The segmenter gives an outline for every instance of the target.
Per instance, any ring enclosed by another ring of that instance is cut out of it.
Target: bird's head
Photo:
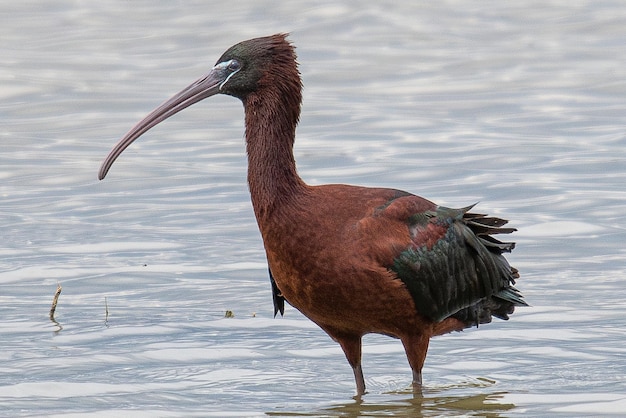
[[[209,72],[164,102],[140,121],[117,143],[103,162],[98,176],[100,180],[105,177],[113,163],[128,146],[147,131],[161,122],[193,104],[217,94],[224,94],[236,97],[246,103],[251,96],[265,92],[274,92],[276,96],[293,96],[299,114],[301,84],[294,47],[286,40],[286,34],[275,35],[247,40],[230,47],[218,60]]]

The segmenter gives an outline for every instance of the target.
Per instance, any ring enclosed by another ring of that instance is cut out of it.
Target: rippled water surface
[[[0,415],[159,416],[291,416],[582,415],[621,414],[626,408],[626,325],[625,244],[626,9],[620,1],[482,2],[244,2],[105,2],[6,2],[2,5],[0,90]],[[288,30],[298,50],[305,87],[303,112],[295,151],[300,173],[311,184],[338,182],[402,188],[456,208],[479,201],[479,210],[511,219],[518,245],[509,260],[523,273],[518,285],[533,307],[518,310],[512,319],[432,340],[426,365],[423,397],[410,392],[410,371],[399,341],[372,335],[364,339],[364,367],[369,393],[356,402],[352,373],[338,345],[290,306],[284,318],[274,319],[264,253],[247,194],[241,103],[227,96],[215,97],[167,121],[129,147],[103,183],[95,180],[99,164],[118,138],[153,107],[205,72],[229,45],[247,38]],[[54,322],[47,315],[58,283],[63,287]]]

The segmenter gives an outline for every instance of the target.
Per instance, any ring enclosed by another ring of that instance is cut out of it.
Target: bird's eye
[[[234,72],[238,71],[241,67],[241,65],[239,61],[233,59],[229,61],[228,68],[229,70]]]

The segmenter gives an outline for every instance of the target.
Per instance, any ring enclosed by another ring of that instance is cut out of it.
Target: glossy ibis
[[[248,162],[248,182],[254,211],[263,240],[270,271],[275,308],[282,312],[284,299],[317,324],[340,344],[355,375],[357,394],[364,394],[365,386],[361,365],[361,338],[366,333],[380,333],[402,340],[413,375],[414,388],[420,388],[422,381],[422,369],[431,337],[490,322],[493,316],[506,320],[516,306],[526,305],[519,291],[512,286],[519,273],[510,266],[502,254],[513,250],[514,244],[501,242],[493,235],[512,233],[514,228],[503,228],[506,220],[470,212],[471,208],[452,209],[439,206],[423,198],[395,189],[361,187],[341,184],[309,186],[297,174],[293,151],[296,127],[300,113],[302,85],[294,48],[283,33],[241,42],[228,49],[208,73],[159,106],[130,130],[111,151],[101,166],[98,178],[103,179],[118,156],[136,139],[157,124],[198,101],[220,93],[236,97],[243,102],[245,113],[245,133]]]

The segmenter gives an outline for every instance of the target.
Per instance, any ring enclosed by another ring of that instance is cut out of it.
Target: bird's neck
[[[250,96],[244,101],[246,130],[246,141],[248,160],[248,182],[255,214],[259,221],[266,219],[276,213],[276,209],[285,208],[300,193],[306,190],[307,186],[297,173],[293,151],[293,145],[295,137],[295,131],[299,115],[299,101],[294,108],[284,99],[270,100],[280,95],[260,94]]]

